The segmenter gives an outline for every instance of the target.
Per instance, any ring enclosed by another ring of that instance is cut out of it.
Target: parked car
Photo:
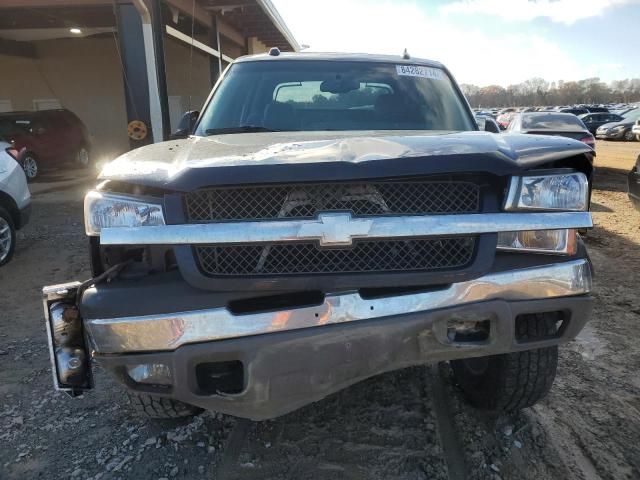
[[[609,113],[609,109],[605,107],[601,106],[586,106],[585,108],[591,113]]]
[[[632,130],[633,127],[636,121],[640,119],[640,109],[634,109],[621,116],[622,120],[615,122],[609,122],[599,127],[596,131],[596,138],[601,139],[613,139],[629,141],[635,140],[635,135]]]
[[[102,170],[99,185],[85,196],[85,229],[90,241],[93,280],[44,287],[43,295],[55,386],[74,395],[92,387],[90,355],[130,391],[133,403],[152,417],[191,415],[204,408],[254,420],[280,416],[382,372],[449,359],[457,382],[474,406],[495,411],[512,411],[534,404],[548,393],[556,373],[559,345],[577,336],[592,310],[590,261],[577,229],[593,226],[587,203],[594,151],[583,143],[566,138],[481,132],[459,87],[442,63],[404,57],[353,54],[283,53],[274,48],[267,54],[236,58],[210,95],[191,137],[139,148],[114,160]]]
[[[501,114],[497,116],[496,120],[502,130],[503,130],[507,129],[512,119],[516,113],[512,111],[508,111],[510,112],[501,113]]]
[[[0,139],[0,267],[10,261],[15,250],[16,242],[16,231],[25,226],[29,219],[31,206],[31,198],[27,183],[25,174],[17,160],[20,152],[16,147],[3,139]]]
[[[91,165],[90,148],[90,139],[86,127],[76,115],[67,109],[58,109],[28,112],[13,112],[0,114],[0,135],[12,143],[20,150],[24,150],[20,160],[26,175],[29,180],[36,178],[42,169],[55,167],[70,161],[74,161],[76,165],[82,168],[87,168]]]
[[[590,111],[585,108],[564,108],[559,110],[560,113],[567,113],[572,114],[577,116],[589,113],[589,112]]]
[[[640,211],[640,155],[639,155],[634,166],[630,172],[628,176],[628,195],[635,208]]]
[[[534,112],[518,114],[513,118],[508,129],[508,133],[517,133],[560,136],[574,139],[582,142],[595,149],[595,138],[589,131],[583,122],[576,116],[570,113],[550,112]]]
[[[609,113],[590,113],[586,114],[579,115],[579,117],[590,132],[595,135],[598,128],[603,125],[607,123],[615,122],[619,122],[624,119],[620,116],[615,114]]]
[[[635,123],[632,127],[632,132],[635,136],[637,141],[640,141],[640,118],[638,121],[637,119]]]

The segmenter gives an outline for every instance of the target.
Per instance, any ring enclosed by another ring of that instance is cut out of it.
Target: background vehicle
[[[16,241],[16,231],[23,227],[28,221],[30,214],[31,199],[24,172],[17,161],[19,151],[9,143],[0,138],[0,267],[10,261],[14,253]]]
[[[632,133],[636,136],[636,140],[639,141],[640,141],[640,120],[636,120],[636,122],[632,127]]]
[[[622,120],[615,122],[609,122],[599,127],[596,131],[596,138],[603,139],[615,139],[629,141],[635,140],[635,134],[631,131],[636,121],[640,120],[640,109],[634,109],[621,116]]]
[[[572,114],[577,116],[580,115],[590,113],[588,112],[590,111],[585,108],[564,108],[559,110],[560,113],[567,113]]]
[[[586,114],[579,115],[579,117],[590,132],[595,135],[598,128],[603,125],[607,123],[615,122],[619,122],[624,119],[620,116],[615,114],[609,113],[590,113]]]
[[[42,169],[59,166],[66,162],[73,161],[78,167],[85,168],[91,164],[89,136],[86,128],[78,117],[70,111],[65,109],[57,109],[28,112],[13,112],[0,114],[0,135],[12,143],[20,150],[25,150],[21,155],[20,160],[26,175],[29,180],[36,178]]]
[[[520,133],[540,135],[548,135],[561,136],[578,140],[588,145],[592,148],[595,148],[595,139],[581,120],[571,113],[551,113],[533,112],[527,113],[517,114],[510,123],[508,130],[509,133]]]
[[[587,105],[585,108],[591,113],[609,113],[609,109],[607,107],[599,106],[595,106]]]
[[[501,129],[503,130],[507,129],[514,116],[516,113],[513,111],[508,111],[510,112],[502,113],[497,116],[496,120],[498,123]]]

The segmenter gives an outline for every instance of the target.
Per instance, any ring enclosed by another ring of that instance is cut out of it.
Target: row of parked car
[[[11,144],[17,152],[17,159],[23,168],[28,179],[33,180],[41,173],[43,169],[55,167],[71,162],[82,169],[90,166],[91,162],[89,133],[80,119],[72,112],[66,109],[56,109],[54,110],[9,112],[0,114],[0,140]]]
[[[612,106],[600,105],[578,105],[570,107],[531,107],[507,108],[499,110],[493,109],[488,110],[476,109],[476,115],[493,118],[502,130],[507,130],[518,114],[533,113],[558,113],[571,114],[580,119],[585,129],[597,138],[604,139],[612,139],[629,141],[640,140],[640,106],[633,104],[629,105],[613,105],[614,108],[608,109]]]

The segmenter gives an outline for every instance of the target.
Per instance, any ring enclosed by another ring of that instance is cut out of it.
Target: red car
[[[20,161],[28,179],[32,180],[44,169],[56,166],[69,161],[73,161],[84,169],[90,165],[90,153],[89,136],[86,128],[80,119],[71,111],[63,109],[28,112],[12,112],[0,114],[0,136],[13,144],[20,153]]]

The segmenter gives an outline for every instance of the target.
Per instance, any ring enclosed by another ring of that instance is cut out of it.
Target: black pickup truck
[[[102,171],[99,185],[85,197],[85,224],[94,279],[44,287],[43,296],[55,387],[74,395],[93,387],[91,363],[98,362],[126,385],[134,404],[152,417],[179,416],[207,409],[253,419],[277,417],[384,371],[449,360],[457,380],[470,401],[479,408],[506,411],[533,405],[549,391],[556,373],[558,345],[575,337],[591,315],[591,265],[578,231],[593,226],[588,209],[594,150],[575,139],[534,135],[502,135],[479,131],[471,109],[448,70],[441,63],[404,57],[338,54],[286,54],[277,52],[236,59],[213,89],[191,136],[136,149],[112,161]]]

